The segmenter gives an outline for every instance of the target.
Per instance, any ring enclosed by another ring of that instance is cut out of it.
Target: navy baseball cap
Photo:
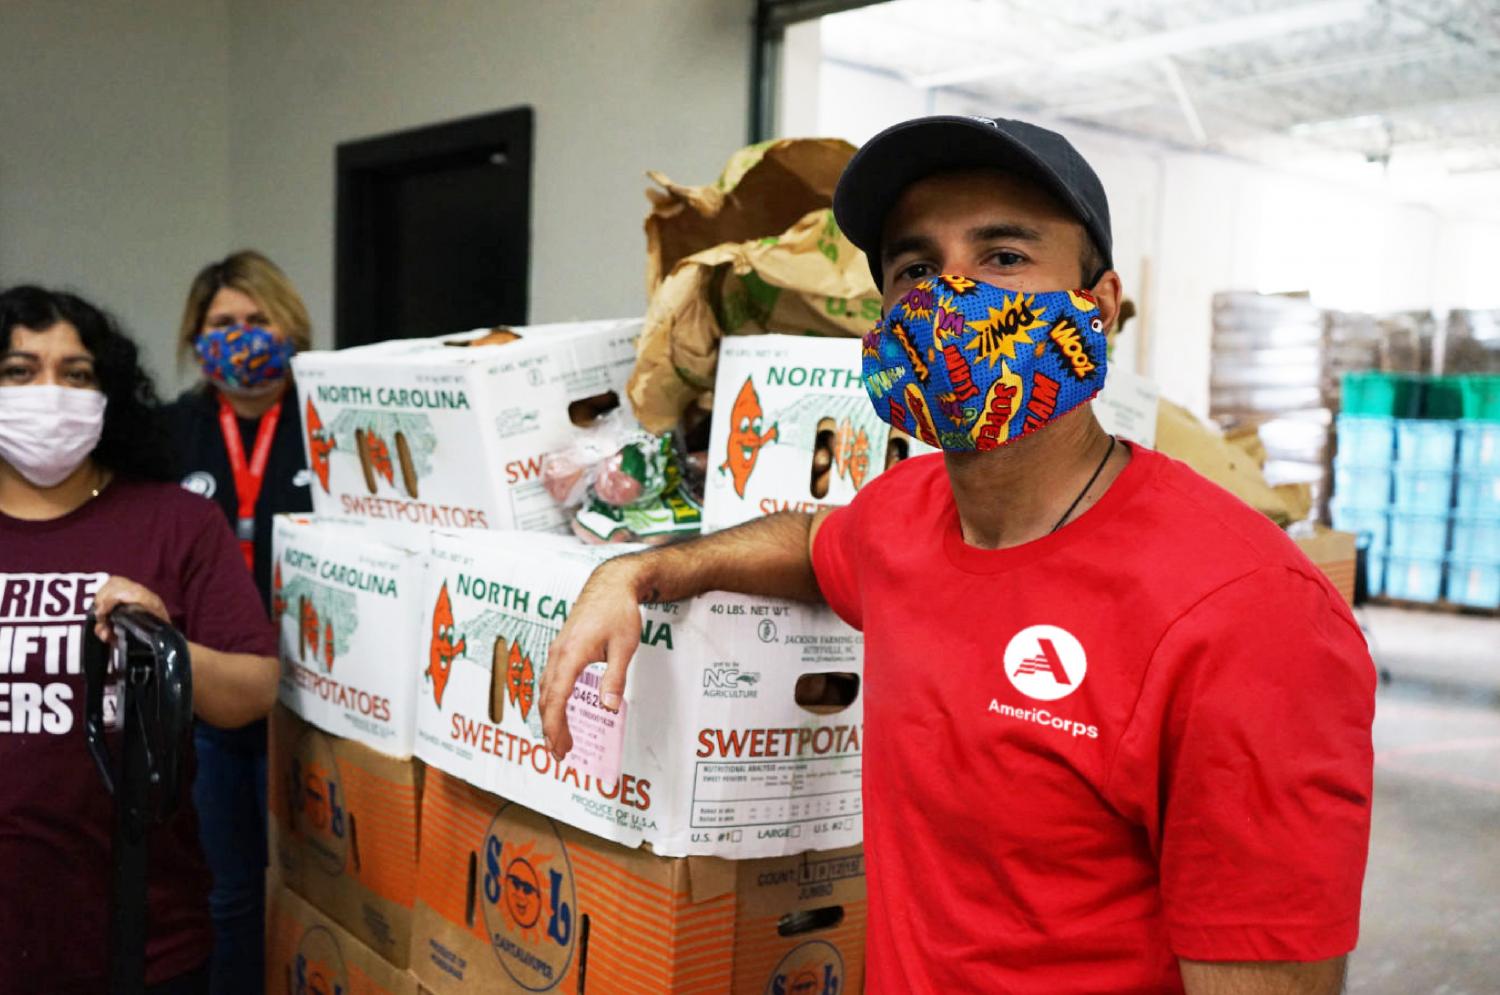
[[[889,127],[864,144],[846,166],[834,192],[833,205],[836,220],[848,239],[864,251],[877,287],[883,286],[879,248],[885,219],[904,190],[913,183],[939,172],[991,167],[1026,177],[1048,189],[1079,219],[1104,258],[1106,268],[1113,268],[1111,227],[1107,198],[1097,174],[1068,140],[1056,132],[1017,120],[946,115],[914,119]]]

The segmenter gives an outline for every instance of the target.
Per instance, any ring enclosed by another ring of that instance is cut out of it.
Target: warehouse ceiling
[[[825,58],[900,76],[918,88],[958,92],[978,105],[1104,128],[1170,144],[1279,163],[1338,160],[1406,170],[1408,176],[1500,176],[1500,0],[895,0],[823,19],[820,38]]]

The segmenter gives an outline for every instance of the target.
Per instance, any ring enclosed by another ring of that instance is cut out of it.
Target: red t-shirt
[[[113,803],[87,749],[84,732],[84,682],[81,670],[83,615],[106,576],[121,575],[157,593],[188,640],[223,651],[276,655],[276,639],[236,543],[219,508],[175,485],[118,481],[70,515],[39,523],[0,516],[0,769],[0,970],[0,992],[97,993],[106,990]],[[183,802],[170,821],[150,832],[148,981],[155,984],[194,969],[208,960],[212,939],[207,907],[208,880],[190,797],[192,763],[182,776]]]
[[[864,812],[870,894],[867,989],[872,995],[1182,991],[1177,960],[1320,960],[1354,948],[1369,832],[1375,671],[1363,638],[1335,589],[1274,524],[1182,464],[1137,447],[1132,460],[1098,503],[1057,533],[1019,547],[986,552],[964,543],[942,456],[914,458],[876,479],[822,525],[812,554],[818,581],[832,608],[866,635]]]

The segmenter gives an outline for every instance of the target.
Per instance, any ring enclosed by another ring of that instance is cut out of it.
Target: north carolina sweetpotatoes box
[[[305,425],[314,507],[319,516],[360,520],[387,526],[562,531],[566,517],[541,484],[541,458],[566,444],[577,426],[590,422],[610,393],[621,398],[634,360],[640,320],[615,320],[476,331],[413,342],[298,354],[293,364]]]
[[[265,971],[265,991],[277,995],[418,995],[419,987],[413,973],[388,963],[324,914],[275,879],[275,874],[268,876]]]
[[[720,529],[782,510],[809,511],[847,504],[868,481],[899,459],[930,449],[894,431],[875,414],[861,377],[861,343],[859,339],[763,335],[725,338],[720,345],[703,515],[705,530]]]
[[[748,861],[664,857],[601,840],[439,772],[433,772],[423,802],[423,837],[411,966],[421,983],[438,995],[473,992],[730,993],[745,995],[842,995],[862,991],[866,905],[863,854],[860,848]]]
[[[274,521],[272,614],[280,633],[281,676],[279,694],[281,702],[317,727],[399,758],[412,754],[417,690],[423,645],[420,613],[412,609],[422,591],[425,552],[382,541],[373,529],[283,514]]]
[[[530,534],[433,533],[425,601],[431,641],[418,714],[416,754],[429,764],[565,822],[630,847],[649,842],[658,855],[760,857],[847,846],[862,842],[861,808],[863,639],[825,607],[716,592],[684,602],[643,606],[641,646],[631,667],[626,690],[621,776],[605,782],[546,752],[536,698],[551,643],[595,565],[631,547],[588,547],[568,538]]]
[[[354,742],[329,736],[279,705],[272,710],[268,738],[269,853],[272,870],[282,882],[331,917],[387,961],[405,968],[409,955],[412,906],[416,888],[419,804],[424,772],[417,760],[391,758]]]

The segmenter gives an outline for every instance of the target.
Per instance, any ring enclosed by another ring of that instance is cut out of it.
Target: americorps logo
[[[350,990],[347,974],[336,939],[326,927],[315,926],[308,929],[302,936],[292,968],[291,995],[347,995]]]
[[[817,940],[804,943],[789,952],[775,968],[765,988],[765,995],[843,995],[845,970],[842,956],[836,947],[825,941]]]
[[[533,992],[551,991],[562,981],[568,972],[577,942],[576,893],[570,859],[554,824],[548,818],[508,802],[496,815],[482,841],[482,865],[481,904],[492,947],[503,969],[520,987]]]
[[[1030,698],[1045,701],[1056,701],[1071,695],[1082,685],[1087,673],[1087,655],[1080,641],[1066,630],[1053,625],[1032,625],[1018,632],[1007,645],[1003,659],[1006,676],[1016,690]]]

